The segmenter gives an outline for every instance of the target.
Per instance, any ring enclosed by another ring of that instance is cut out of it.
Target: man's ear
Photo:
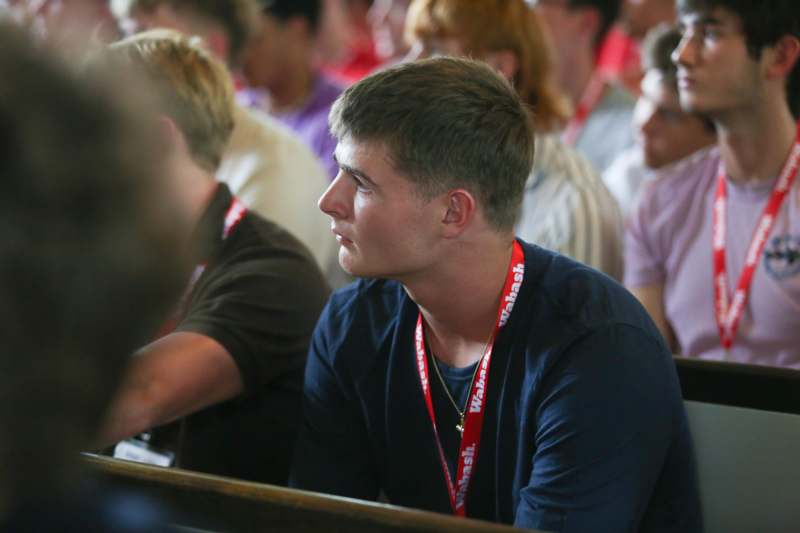
[[[455,189],[448,192],[446,198],[446,208],[442,220],[442,225],[444,229],[444,237],[451,238],[461,235],[470,224],[475,216],[477,205],[475,198],[470,192],[463,189]]]
[[[776,44],[768,48],[763,52],[767,59],[766,68],[766,72],[768,79],[780,79],[788,77],[797,63],[800,56],[800,40],[796,37],[789,35],[785,35],[778,40]]]
[[[483,58],[490,66],[501,74],[506,80],[513,80],[519,70],[519,60],[515,52],[509,49],[505,49],[486,53]]]

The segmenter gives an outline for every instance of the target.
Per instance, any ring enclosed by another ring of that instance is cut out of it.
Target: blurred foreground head
[[[0,171],[5,188],[0,204],[0,333],[3,340],[0,367],[0,512],[9,512],[19,504],[66,490],[75,477],[71,471],[78,451],[88,448],[132,351],[147,342],[172,305],[186,278],[176,258],[178,220],[169,196],[160,190],[160,151],[148,143],[142,130],[99,84],[72,73],[35,49],[27,36],[11,26],[0,24]]]

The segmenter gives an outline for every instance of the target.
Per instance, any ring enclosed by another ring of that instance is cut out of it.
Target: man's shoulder
[[[598,172],[584,155],[574,148],[566,145],[560,139],[558,135],[552,134],[536,135],[534,167],[532,176],[550,177],[557,178],[558,182],[571,185],[572,187],[593,189],[601,186],[602,181]],[[526,186],[531,187],[533,179],[529,179]]]
[[[538,329],[547,329],[549,324],[554,328],[577,333],[611,324],[626,324],[645,329],[650,335],[655,331],[643,308],[625,288],[613,279],[597,270],[563,255],[543,249],[535,245],[525,244],[527,276],[531,276],[529,312],[531,317],[538,322]]]
[[[249,209],[241,222],[232,234],[222,244],[220,255],[222,266],[232,267],[237,264],[250,263],[273,273],[282,273],[289,277],[297,277],[322,276],[317,264],[308,248],[296,237],[282,226],[261,216],[261,215]]]
[[[320,106],[330,108],[335,101],[345,89],[345,87],[323,74],[318,74],[316,79],[315,88],[315,103]]]
[[[329,361],[332,365],[345,368],[354,375],[359,375],[371,367],[376,358],[380,359],[380,354],[385,353],[385,348],[393,345],[397,327],[403,315],[408,298],[402,285],[395,281],[372,279],[361,279],[333,292],[317,324],[315,348],[317,355]]]
[[[328,305],[329,311],[325,319],[332,325],[342,326],[346,324],[352,327],[378,326],[384,323],[390,322],[395,318],[404,300],[407,296],[403,287],[399,282],[389,280],[364,278],[356,280],[348,285],[337,290],[332,294]]]
[[[713,146],[698,151],[684,159],[656,172],[655,177],[643,184],[635,210],[659,219],[672,218],[671,213],[679,219],[685,215],[676,214],[695,205],[691,200],[699,195],[703,195],[708,193],[716,175],[720,159],[719,150]]]

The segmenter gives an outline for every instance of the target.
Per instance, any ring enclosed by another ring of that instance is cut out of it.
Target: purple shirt
[[[311,95],[302,107],[289,112],[274,114],[275,118],[295,132],[318,157],[332,180],[338,172],[338,167],[333,158],[333,153],[336,146],[336,140],[331,136],[328,126],[328,114],[333,103],[343,91],[342,87],[321,75],[317,75],[314,84]]]
[[[639,202],[627,223],[625,243],[625,284],[631,288],[663,283],[665,312],[677,338],[680,353],[688,356],[755,364],[800,368],[800,180],[796,180],[780,211],[756,269],[749,296],[732,349],[727,355],[720,342],[714,311],[712,244],[712,210],[720,155],[715,147],[692,156],[691,165],[681,166],[682,172],[661,177],[645,185]],[[729,295],[737,284],[755,228],[775,184],[774,180],[753,185],[738,185],[728,180],[728,234],[726,254]]]

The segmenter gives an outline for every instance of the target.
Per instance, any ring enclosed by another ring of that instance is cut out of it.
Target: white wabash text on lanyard
[[[466,516],[466,498],[475,464],[477,460],[483,423],[490,365],[495,339],[500,329],[505,326],[510,316],[524,277],[524,253],[520,244],[515,240],[511,260],[501,296],[495,327],[479,364],[478,373],[467,401],[463,434],[457,462],[456,483],[454,484],[448,468],[437,426],[430,388],[428,361],[425,346],[422,313],[419,314],[415,332],[415,347],[421,386],[427,409],[432,425],[453,513],[458,516]]]
[[[798,136],[757,224],[747,252],[745,263],[732,298],[728,294],[726,255],[727,225],[727,198],[726,173],[723,163],[720,163],[712,220],[712,241],[714,276],[714,308],[721,344],[727,351],[732,347],[751,287],[756,268],[783,202],[796,178],[800,161],[800,124],[798,124]]]

